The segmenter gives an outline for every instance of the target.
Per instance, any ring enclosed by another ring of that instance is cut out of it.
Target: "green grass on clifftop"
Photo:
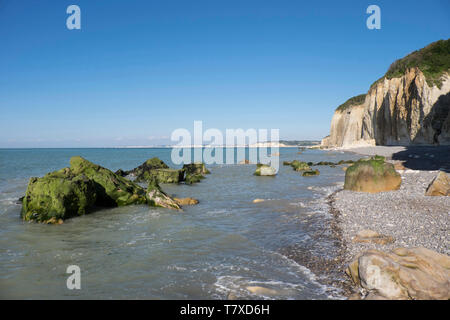
[[[441,40],[434,42],[419,50],[415,51],[403,58],[395,61],[390,67],[385,75],[385,77],[389,79],[402,76],[410,68],[418,67],[423,73],[427,79],[427,83],[431,86],[435,85],[440,88],[442,84],[442,75],[450,70],[450,39],[446,40]]]
[[[362,104],[365,100],[366,94],[360,94],[362,95],[355,96],[349,99],[344,103],[339,106],[336,110],[342,112],[349,108],[353,106]]]

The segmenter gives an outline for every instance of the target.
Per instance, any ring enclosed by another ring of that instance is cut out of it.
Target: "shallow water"
[[[332,258],[336,251],[336,243],[329,229],[330,214],[324,198],[342,185],[344,174],[340,166],[333,168],[326,166],[318,167],[321,173],[319,177],[303,177],[290,167],[281,165],[277,177],[253,177],[255,165],[208,165],[212,173],[200,183],[193,185],[161,185],[165,191],[178,197],[193,197],[200,200],[200,205],[184,207],[183,212],[140,206],[133,206],[102,210],[88,215],[67,220],[63,225],[46,225],[24,222],[19,218],[21,206],[15,203],[25,192],[28,179],[69,165],[69,157],[78,155],[113,170],[134,168],[149,158],[157,156],[171,166],[169,149],[0,149],[0,298],[22,298],[153,299],[226,299],[230,292],[242,299],[315,299],[341,298],[339,289],[324,285],[310,270],[281,254],[284,249],[294,245],[308,248],[312,254]],[[298,156],[296,148],[280,148],[280,161],[299,159],[306,161],[337,161],[343,159],[355,159],[355,155],[308,149]],[[70,265],[78,265],[81,269],[81,290],[68,290],[66,268]],[[260,286],[276,290],[277,294],[261,296],[248,292],[246,286]],[[251,201],[257,198],[268,199],[264,202],[255,204]]]

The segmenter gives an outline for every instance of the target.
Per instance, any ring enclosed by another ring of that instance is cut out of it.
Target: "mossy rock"
[[[70,159],[71,170],[77,175],[83,174],[96,183],[97,198],[97,202],[100,206],[109,207],[122,206],[134,204],[145,204],[147,201],[145,191],[145,189],[130,181],[116,174],[109,170],[91,162],[79,156],[75,156]]]
[[[327,165],[329,166],[336,165],[335,163],[327,161],[322,161],[317,163],[314,165],[319,166]]]
[[[206,174],[210,174],[210,172],[206,167],[204,163],[192,163],[190,164],[184,164],[183,167],[184,171],[185,169],[186,174],[199,174],[203,175]]]
[[[310,166],[305,162],[300,161],[296,160],[292,161],[291,165],[295,171],[307,171],[311,170]]]
[[[292,161],[283,161],[283,165],[287,166],[291,166],[292,165]]]
[[[204,175],[206,174],[210,174],[210,172],[206,167],[204,163],[192,163],[190,164],[184,164],[182,169],[185,173],[185,177],[184,180],[186,184],[192,184],[200,182],[201,180],[205,178]]]
[[[147,190],[111,171],[98,165],[92,163],[81,157],[77,156],[70,159],[71,167],[50,173],[41,178],[31,178],[28,185],[26,194],[23,201],[21,216],[24,220],[51,223],[60,223],[65,219],[86,214],[98,207],[112,207],[136,204],[147,204],[154,206],[179,209],[179,205],[161,190],[156,180],[150,182]]]
[[[350,160],[340,160],[337,164],[337,165],[348,164],[352,164],[356,161]]]
[[[155,174],[152,173],[153,170],[162,169],[169,169],[169,166],[163,162],[163,161],[156,157],[155,157],[145,161],[144,163],[137,167],[129,171],[125,171],[125,175],[130,175],[135,176],[135,181],[138,182],[147,182],[152,179],[152,178]]]
[[[50,223],[55,223],[61,219],[62,220],[75,216],[81,216],[91,211],[94,206],[97,199],[97,189],[95,183],[84,175],[76,175],[68,168],[63,169],[50,173],[41,178],[31,178],[28,185],[25,197],[22,202],[22,207],[21,216],[23,220]]]
[[[276,173],[276,169],[268,165],[264,164],[257,164],[257,167],[255,171],[254,175],[259,176],[275,176],[277,172]]]
[[[310,170],[302,172],[302,176],[308,177],[309,176],[316,176],[320,174],[320,171],[317,169],[313,170]]]
[[[190,185],[191,184],[197,183],[201,181],[202,179],[206,179],[205,178],[203,175],[199,174],[186,174],[185,181],[185,183]]]
[[[395,190],[399,190],[401,183],[401,177],[392,164],[386,162],[379,157],[377,161],[373,158],[368,160],[360,160],[356,162],[346,170],[344,189],[348,190],[373,193]]]

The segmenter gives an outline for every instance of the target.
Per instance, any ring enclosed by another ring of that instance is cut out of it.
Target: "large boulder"
[[[446,173],[441,171],[438,174],[429,185],[426,190],[425,196],[450,196],[450,179]]]
[[[144,189],[138,185],[116,174],[109,170],[91,162],[79,156],[75,156],[70,159],[71,170],[76,175],[84,175],[95,182],[97,195],[97,204],[104,207],[111,207],[128,205],[133,204],[143,204],[147,203],[146,193]]]
[[[384,252],[376,250],[370,250],[363,253],[355,260],[350,264],[346,272],[352,279],[357,284],[368,290],[370,298],[394,299],[441,299],[446,300],[450,299],[450,257],[446,255],[435,252],[422,247],[409,249],[405,248],[399,248],[395,249],[391,252]]]
[[[277,172],[276,173],[276,169],[270,166],[263,164],[257,164],[257,167],[255,171],[254,175],[259,176],[275,176]]]
[[[344,189],[348,190],[373,193],[395,190],[399,190],[401,183],[401,176],[394,168],[394,166],[390,163],[385,162],[383,157],[375,157],[368,160],[359,160],[346,169]]]
[[[21,216],[23,220],[50,223],[56,223],[62,220],[75,216],[83,215],[91,211],[97,199],[97,191],[95,183],[84,175],[76,175],[68,168],[63,169],[50,173],[41,178],[30,178],[25,197],[23,198]]]

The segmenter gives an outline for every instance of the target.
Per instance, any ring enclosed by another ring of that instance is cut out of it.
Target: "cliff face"
[[[402,76],[389,79],[385,77],[381,80],[373,84],[366,96],[364,103],[351,106],[344,110],[336,110],[332,120],[330,136],[322,140],[322,145],[326,147],[348,147],[362,145],[411,145],[422,144],[431,145],[435,144],[450,145],[450,77],[448,73],[444,74],[440,89],[435,85],[428,85],[424,75],[419,68],[409,68]]]

